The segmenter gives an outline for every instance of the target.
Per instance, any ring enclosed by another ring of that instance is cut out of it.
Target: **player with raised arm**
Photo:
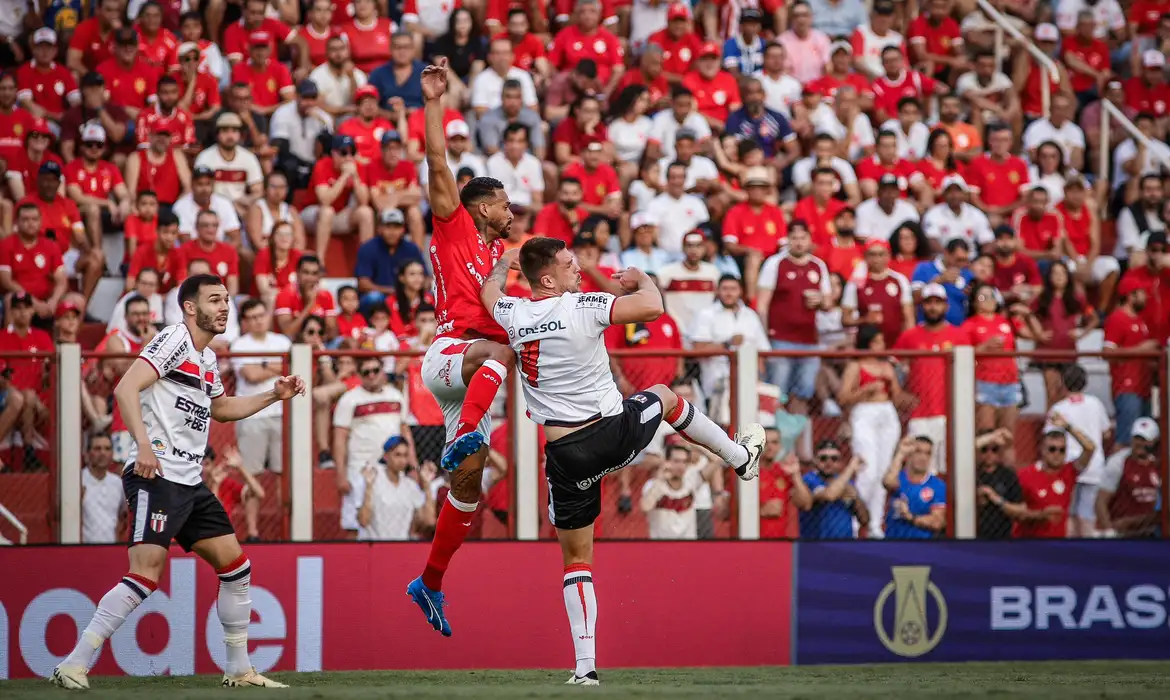
[[[226,644],[224,687],[288,687],[258,674],[248,657],[248,629],[251,613],[249,558],[243,553],[227,513],[200,477],[211,420],[231,423],[251,416],[272,404],[305,392],[304,382],[297,376],[279,377],[270,391],[246,397],[227,397],[220,380],[216,355],[207,345],[227,327],[229,293],[219,276],[195,275],[183,282],[178,293],[184,322],[165,328],[151,340],[120,380],[114,393],[123,419],[134,440],[121,476],[130,513],[129,571],[102,599],[73,651],[52,671],[51,682],[66,689],[88,689],[87,673],[95,655],[134,610],[158,587],[172,539],[189,552],[193,551],[215,569],[219,579],[217,609]]]
[[[549,518],[557,530],[564,561],[563,593],[576,655],[576,668],[567,685],[599,685],[595,664],[597,606],[592,579],[593,525],[601,510],[600,482],[604,476],[629,464],[652,440],[663,418],[685,439],[706,448],[734,467],[738,476],[745,481],[757,478],[766,434],[760,424],[751,424],[733,441],[721,428],[665,385],[655,385],[624,400],[613,379],[603,335],[609,325],[652,322],[664,313],[663,299],[654,281],[644,272],[632,267],[614,276],[626,294],[619,298],[607,293],[580,294],[581,270],[561,240],[540,237],[527,240],[519,250],[520,268],[532,287],[531,300],[505,296],[503,289],[516,252],[510,251],[497,263],[481,291],[482,302],[508,334],[513,349],[519,354],[524,393],[531,419],[544,426],[547,439],[545,468],[550,492]]]
[[[447,65],[445,57],[423,71],[421,78],[425,107],[425,140],[430,205],[435,225],[429,254],[435,277],[437,333],[421,364],[423,383],[436,399],[446,418],[446,444],[440,466],[450,472],[448,502],[441,507],[428,559],[422,575],[409,584],[407,591],[434,629],[449,637],[452,631],[444,614],[443,578],[450,561],[466,537],[480,497],[482,472],[488,455],[487,438],[491,431],[489,410],[497,392],[503,385],[515,358],[504,331],[481,304],[478,292],[503,252],[503,240],[509,236],[513,218],[508,197],[501,182],[484,176],[471,179],[460,192],[448,165],[441,100],[447,88]]]

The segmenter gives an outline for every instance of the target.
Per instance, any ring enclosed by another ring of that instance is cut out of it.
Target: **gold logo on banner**
[[[941,590],[929,580],[930,566],[894,566],[892,570],[893,580],[884,587],[877,597],[874,608],[874,629],[879,639],[888,650],[901,657],[914,658],[927,654],[941,642],[947,627],[947,606]],[[927,594],[933,598],[938,608],[938,618],[931,633],[926,608]],[[895,596],[893,629],[888,631],[882,617],[890,596]]]

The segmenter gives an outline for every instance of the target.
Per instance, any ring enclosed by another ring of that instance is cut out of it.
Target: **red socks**
[[[454,554],[461,546],[469,533],[477,504],[467,504],[456,500],[448,494],[447,502],[442,505],[437,519],[435,532],[429,556],[422,577],[423,584],[432,591],[441,591],[443,577]]]
[[[507,376],[507,369],[498,361],[490,359],[482,364],[470,381],[465,394],[455,438],[475,431],[489,410],[496,395],[503,385]]]

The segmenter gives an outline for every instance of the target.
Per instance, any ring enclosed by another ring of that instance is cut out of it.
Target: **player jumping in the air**
[[[122,417],[134,440],[121,476],[130,514],[129,571],[102,599],[73,651],[52,671],[51,682],[66,689],[88,689],[87,671],[96,653],[127,618],[158,587],[172,539],[210,564],[220,578],[216,612],[223,627],[226,650],[223,686],[287,687],[258,674],[249,661],[247,635],[251,612],[250,585],[251,568],[224,507],[201,480],[202,465],[211,420],[226,422],[246,419],[274,403],[305,393],[304,382],[297,376],[279,377],[271,391],[247,397],[226,397],[220,378],[215,354],[207,345],[227,327],[229,294],[220,277],[196,274],[183,282],[178,293],[184,322],[165,328],[151,340],[118,383],[114,393]]]
[[[663,418],[685,439],[706,448],[734,467],[741,480],[756,479],[766,434],[760,424],[750,424],[733,442],[721,428],[665,385],[655,385],[624,400],[613,379],[603,335],[609,325],[652,322],[664,312],[663,299],[654,281],[646,273],[631,267],[615,276],[626,295],[618,297],[605,293],[580,294],[581,270],[561,240],[533,237],[519,251],[520,268],[532,287],[531,300],[504,296],[503,287],[516,252],[510,250],[493,269],[480,294],[484,304],[506,331],[519,358],[523,389],[531,418],[546,429],[545,465],[550,494],[549,518],[557,530],[564,561],[563,592],[576,654],[576,667],[568,685],[599,685],[595,664],[597,606],[592,579],[593,525],[601,509],[600,482],[604,476],[629,464],[651,441]]]
[[[481,477],[488,451],[486,443],[491,430],[489,408],[515,360],[505,332],[481,305],[478,292],[501,255],[513,221],[508,197],[501,182],[484,176],[471,179],[460,192],[448,165],[441,99],[447,88],[447,59],[442,58],[424,70],[421,79],[425,108],[425,141],[430,205],[434,224],[430,255],[435,278],[438,335],[424,356],[421,374],[425,385],[437,400],[445,416],[447,442],[441,462],[442,468],[452,472],[447,502],[440,510],[430,552],[423,574],[409,584],[407,591],[434,629],[449,637],[452,631],[444,614],[442,579],[452,557],[465,540],[481,492]]]

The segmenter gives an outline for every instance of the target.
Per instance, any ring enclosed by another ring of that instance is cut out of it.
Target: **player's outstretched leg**
[[[444,470],[453,471],[469,457],[477,452],[487,443],[488,437],[479,427],[484,418],[488,413],[498,391],[503,387],[510,369],[513,365],[515,355],[511,348],[491,341],[480,341],[469,345],[464,355],[462,369],[464,382],[467,387],[454,439],[445,449],[441,461],[441,466]]]
[[[594,590],[592,568],[593,524],[583,528],[568,530],[557,530],[564,558],[563,594],[571,630],[576,662],[574,673],[565,684],[569,685],[600,686],[596,668],[596,628],[598,609]]]
[[[451,476],[450,489],[446,501],[440,509],[427,562],[422,575],[408,585],[407,593],[426,616],[428,624],[445,636],[449,637],[453,634],[444,612],[445,598],[441,591],[444,576],[454,554],[462,545],[470,531],[479,497],[483,466],[488,455],[485,447],[467,460]]]
[[[740,479],[746,481],[758,478],[760,458],[766,438],[763,427],[757,423],[751,423],[732,440],[724,430],[699,411],[687,400],[677,396],[670,388],[663,385],[656,385],[647,390],[658,395],[662,401],[665,420],[686,440],[710,450],[733,467]]]

